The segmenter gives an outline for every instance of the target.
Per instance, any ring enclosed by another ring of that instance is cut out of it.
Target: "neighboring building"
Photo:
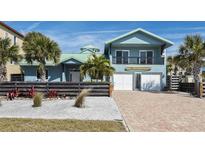
[[[2,22],[0,22],[0,37],[3,38],[10,38],[12,42],[12,44],[18,45],[20,49],[19,53],[22,54],[23,54],[22,45],[24,36],[20,33],[15,30],[9,26]],[[7,79],[8,81],[13,80],[21,80],[22,75],[21,71],[20,66],[12,62],[9,62],[6,67],[7,69]]]
[[[109,58],[112,65],[116,71],[113,76],[112,80],[114,85],[114,90],[155,90],[159,91],[163,89],[166,85],[166,49],[174,44],[172,42],[154,34],[142,29],[137,29],[113,39],[105,43],[105,51],[104,53],[108,59]]]
[[[62,82],[66,81],[70,82],[89,81],[91,80],[88,77],[84,78],[83,79],[80,75],[80,65],[87,61],[87,60],[92,53],[95,52],[100,55],[101,54],[97,52],[101,51],[97,48],[93,46],[89,45],[82,48],[81,47],[81,52],[77,53],[63,54],[61,54],[60,62],[57,64],[52,63],[54,62],[47,62],[46,65],[46,77],[47,81],[49,81],[54,82],[54,81],[58,82]],[[35,62],[33,64],[29,64],[25,61],[22,61],[20,64],[24,74],[24,80],[27,81],[38,81],[39,79],[39,75],[37,71],[37,66],[38,68],[39,63]]]

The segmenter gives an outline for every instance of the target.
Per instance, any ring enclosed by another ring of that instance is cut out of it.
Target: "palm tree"
[[[177,70],[175,68],[177,67],[175,61],[174,62],[174,57],[172,56],[168,56],[167,59],[167,70],[170,75],[172,75],[174,71],[176,73],[174,70]]]
[[[181,60],[179,55],[175,55],[177,56],[168,56],[167,59],[167,70],[170,75],[175,74],[176,75],[179,70],[184,70],[185,69],[180,60]]]
[[[91,79],[91,83],[93,79],[100,80],[102,81],[104,76],[111,76],[113,73],[115,69],[110,65],[110,61],[107,59],[102,55],[98,56],[95,53],[91,55],[87,61],[87,62],[82,65],[81,66],[80,68],[81,76],[86,77],[88,75],[89,75]]]
[[[186,36],[182,45],[180,46],[179,51],[178,60],[179,58],[179,65],[187,70],[191,70],[192,73],[194,77],[195,82],[195,86],[197,89],[197,86],[200,81],[201,77],[200,78],[200,73],[201,67],[205,64],[203,59],[205,56],[205,43],[200,35],[190,35]]]
[[[22,47],[25,53],[25,58],[27,62],[31,64],[34,62],[38,62],[39,64],[37,71],[39,72],[41,81],[45,81],[46,79],[46,73],[45,68],[47,60],[48,61],[53,61],[55,64],[59,62],[60,58],[61,51],[57,43],[46,36],[38,32],[31,32],[27,34],[24,39],[23,45]]]
[[[11,61],[17,62],[23,57],[19,55],[19,47],[16,45],[11,45],[11,40],[8,38],[2,39],[4,38],[0,38],[0,81],[4,81],[7,80],[6,76],[7,72],[6,68],[6,64]]]

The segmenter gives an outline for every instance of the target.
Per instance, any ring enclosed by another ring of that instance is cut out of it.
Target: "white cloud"
[[[178,27],[168,28],[165,30],[205,30],[205,27],[203,26],[199,27]]]
[[[161,36],[166,38],[169,39],[181,39],[185,38],[186,35],[193,35],[198,34],[202,36],[203,37],[205,37],[205,32],[203,31],[200,32],[200,31],[196,32],[191,32],[177,33],[169,33],[161,34]]]
[[[25,29],[23,30],[21,30],[20,29],[21,33],[25,34],[30,31],[32,31],[37,28],[40,24],[40,22],[36,22],[34,23],[33,23]]]
[[[27,28],[27,29],[25,30],[30,31],[36,28],[40,25],[40,22],[36,22],[34,23]]]
[[[76,35],[71,34],[71,35],[65,33],[57,32],[50,32],[46,34],[48,36],[58,43],[60,46],[62,50],[62,52],[79,52],[81,47],[85,46],[90,44],[98,47],[102,52],[104,48],[104,42],[108,39],[102,34],[82,34]]]
[[[111,33],[116,33],[127,32],[131,30],[101,30],[99,31],[90,31],[78,32],[74,33],[77,34],[98,34]]]

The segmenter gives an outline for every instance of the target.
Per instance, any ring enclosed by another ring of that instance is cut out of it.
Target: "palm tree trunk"
[[[40,80],[42,81],[46,81],[46,75],[45,64],[41,63],[38,67],[37,70],[40,76]]]
[[[41,82],[42,81],[46,81],[46,73],[45,69],[43,69],[40,75]]]
[[[0,81],[6,81],[7,80],[6,75],[7,74],[6,65],[2,64],[0,64]]]
[[[198,96],[200,96],[200,92],[199,94],[200,91],[199,90],[200,86],[199,88],[200,79],[199,75],[200,73],[201,65],[200,64],[196,62],[194,65],[193,69],[193,73],[195,82],[195,94]]]

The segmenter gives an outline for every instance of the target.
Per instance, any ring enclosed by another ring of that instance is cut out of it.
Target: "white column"
[[[62,81],[66,81],[65,72],[65,65],[63,64],[62,77]]]

